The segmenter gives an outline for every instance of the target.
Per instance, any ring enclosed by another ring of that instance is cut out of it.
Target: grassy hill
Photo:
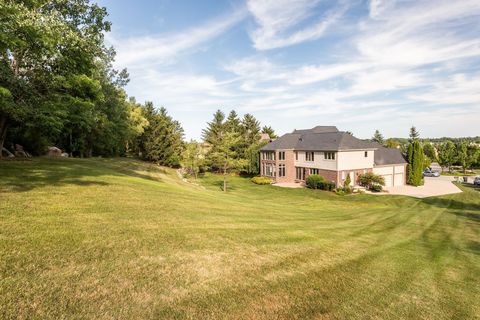
[[[480,189],[464,188],[464,193],[439,198],[417,199],[403,197],[362,195],[344,196],[318,191],[253,185],[245,178],[231,177],[230,192],[225,195],[220,191],[221,177],[209,175],[200,181],[200,186],[182,182],[175,171],[128,159],[37,159],[23,162],[0,161],[0,319],[49,319],[75,318],[114,319],[166,318],[213,319],[352,319],[444,319],[479,318],[480,312]]]

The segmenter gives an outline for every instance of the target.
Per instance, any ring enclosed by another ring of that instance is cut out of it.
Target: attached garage
[[[375,157],[375,165],[372,172],[385,178],[385,187],[401,186],[405,185],[406,181],[406,166],[407,164],[401,153],[398,149],[391,149],[380,147],[375,151],[374,159]]]
[[[373,173],[377,175],[379,175],[383,177],[385,181],[385,187],[392,187],[394,182],[394,166],[377,166],[373,168]]]

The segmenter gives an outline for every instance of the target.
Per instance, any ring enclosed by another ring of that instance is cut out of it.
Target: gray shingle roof
[[[299,133],[297,129],[294,133],[286,134],[265,146],[260,150],[269,151],[280,149],[291,149],[307,151],[329,151],[352,150],[374,149],[377,148],[370,143],[354,137],[348,133],[342,132],[332,132],[316,133],[312,131],[303,130]]]
[[[339,132],[339,131],[336,126],[317,126],[311,129],[308,129],[294,130],[293,133],[303,134],[308,133],[320,133],[335,132]]]
[[[407,163],[407,162],[400,151],[401,150],[382,147],[379,147],[374,153],[374,161],[375,165],[384,165],[399,164],[403,164]]]

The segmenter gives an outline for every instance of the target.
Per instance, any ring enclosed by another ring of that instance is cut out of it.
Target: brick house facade
[[[349,174],[353,185],[358,184],[358,178],[362,173],[371,172],[384,176],[388,187],[401,185],[405,184],[406,162],[398,149],[388,149],[376,144],[358,139],[347,133],[338,131],[337,127],[328,127],[319,126],[306,130],[296,130],[292,133],[285,135],[263,147],[260,153],[260,175],[273,178],[276,183],[302,183],[310,174],[317,174],[341,187]]]

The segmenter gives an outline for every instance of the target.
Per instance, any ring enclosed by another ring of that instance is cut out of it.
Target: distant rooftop
[[[292,132],[295,134],[315,133],[326,133],[339,132],[339,131],[336,126],[317,126],[311,129],[302,129],[298,130],[296,129]]]

